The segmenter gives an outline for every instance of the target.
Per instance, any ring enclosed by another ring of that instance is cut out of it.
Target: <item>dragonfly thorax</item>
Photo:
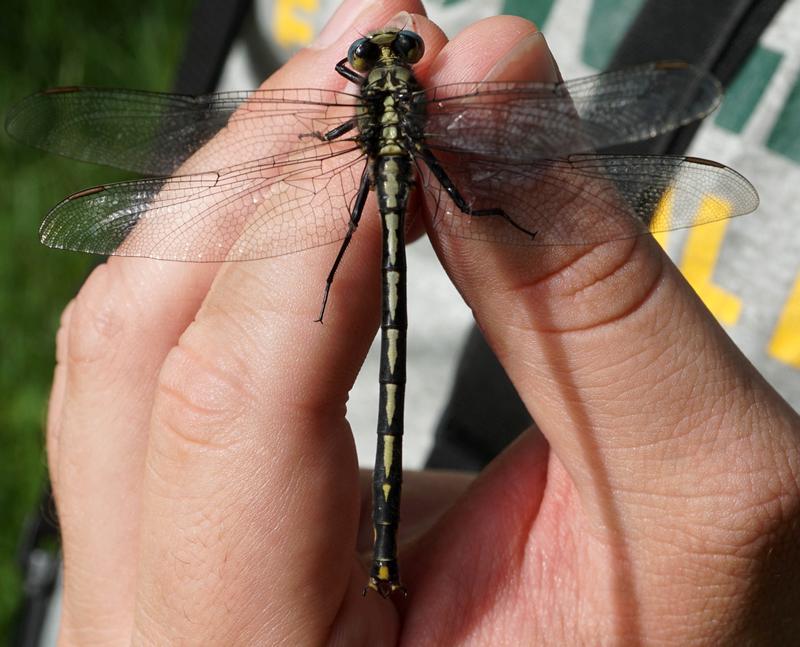
[[[379,156],[394,155],[408,155],[415,150],[415,141],[422,141],[425,113],[421,89],[407,60],[400,63],[401,57],[394,52],[388,61],[380,60],[370,69],[361,86],[362,105],[358,110],[358,126],[360,133],[360,144],[373,161]],[[381,45],[385,50],[397,41],[390,41],[390,45]],[[388,38],[390,34],[381,34]]]

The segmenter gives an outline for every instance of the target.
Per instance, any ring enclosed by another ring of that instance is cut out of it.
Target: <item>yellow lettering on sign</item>
[[[274,6],[272,26],[273,35],[276,41],[280,46],[288,48],[299,46],[305,46],[311,43],[314,37],[314,27],[308,18],[300,15],[300,12],[310,13],[319,10],[319,0],[276,0]]]
[[[681,271],[715,317],[723,324],[734,325],[740,317],[742,306],[741,300],[713,283],[712,279],[729,221],[724,218],[690,230],[680,265]],[[697,212],[696,221],[702,222],[713,215],[717,219],[720,208],[720,199],[709,196],[703,199]]]
[[[650,222],[650,229],[654,238],[662,248],[666,250],[668,233],[664,230],[673,206],[674,196],[674,192],[672,188],[668,188],[662,196]]]
[[[777,327],[768,347],[769,354],[774,358],[793,367],[800,369],[800,274],[798,274],[791,292],[779,319]]]
[[[723,213],[721,219],[691,230],[688,235],[680,268],[684,275],[709,309],[722,324],[732,325],[738,321],[742,307],[741,299],[714,284],[712,278],[723,242],[728,222]],[[780,315],[777,326],[768,346],[768,352],[771,357],[788,365],[800,369],[800,274],[798,274],[788,299]],[[667,189],[664,193],[653,215],[650,225],[651,232],[662,248],[666,249],[668,234],[664,229],[672,210],[674,197],[672,189]],[[695,220],[702,223],[708,216],[719,217],[720,202],[717,198],[707,197],[700,205]]]

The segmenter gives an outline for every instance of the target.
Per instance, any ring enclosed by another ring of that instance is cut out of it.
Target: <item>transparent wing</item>
[[[324,132],[352,117],[362,98],[346,93],[315,89],[257,90],[194,96],[127,90],[69,87],[35,93],[10,109],[5,126],[11,136],[32,146],[69,157],[153,175],[169,175],[226,126],[239,143],[226,151],[227,158],[193,159],[193,169],[202,170],[254,160],[297,143],[299,133]],[[523,83],[466,83],[436,87],[425,91],[428,116],[426,129],[428,145],[436,149],[480,153],[514,159],[530,159],[592,150],[615,144],[646,139],[708,114],[719,101],[720,87],[714,78],[691,66],[679,63],[656,63],[557,84]]]
[[[364,166],[364,153],[350,142],[320,145],[212,172],[128,182],[101,186],[74,194],[60,203],[48,214],[40,229],[41,241],[51,247],[111,255],[134,256],[183,261],[203,261],[248,260],[280,255],[333,242],[344,237],[349,224],[349,212]]]
[[[42,224],[42,240],[49,245],[92,252],[199,261],[240,260],[277,255],[338,240],[344,235],[362,168],[362,152],[350,141],[310,144],[300,135],[328,130],[353,119],[363,100],[351,94],[311,89],[236,92],[194,97],[123,90],[67,88],[33,95],[12,109],[5,125],[12,136],[52,152],[151,174],[202,170],[206,173],[109,185],[76,194],[59,204]],[[758,198],[747,181],[730,169],[690,158],[612,157],[569,154],[651,137],[703,116],[717,104],[721,89],[714,78],[686,64],[658,63],[554,85],[531,83],[478,83],[441,86],[426,91],[426,144],[440,157],[455,184],[475,208],[503,207],[522,228],[538,232],[533,244],[577,244],[638,235],[650,225],[667,230],[698,223],[693,213],[704,204],[700,220],[717,219],[753,210]],[[531,242],[499,218],[466,218],[423,172],[424,181],[438,208],[438,224],[459,235],[511,242]]]
[[[32,95],[11,108],[6,119],[6,130],[15,139],[41,149],[79,160],[112,166],[148,175],[169,175],[226,126],[233,145],[192,161],[192,170],[214,170],[222,166],[231,166],[299,146],[298,134],[327,130],[353,116],[355,106],[361,103],[360,97],[344,93],[315,89],[259,90],[192,96],[131,90],[71,87],[49,90]]]
[[[748,213],[758,208],[758,196],[752,185],[737,172],[718,163],[691,157],[648,156],[575,155],[567,158],[512,164],[482,159],[442,162],[450,177],[473,209],[502,208],[517,225],[536,235],[532,238],[498,216],[472,217],[463,214],[425,168],[421,170],[434,218],[434,227],[456,236],[507,243],[539,245],[592,244],[638,236],[648,231],[656,232],[688,227]]]
[[[499,82],[468,83],[440,86],[424,91],[427,112],[426,141],[430,149],[458,153],[479,154],[490,158],[525,161],[593,151],[615,145],[651,138],[703,117],[718,105],[721,93],[719,82],[712,76],[693,66],[678,62],[658,62],[556,84]]]

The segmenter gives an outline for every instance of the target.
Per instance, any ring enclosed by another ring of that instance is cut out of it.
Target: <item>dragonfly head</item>
[[[415,33],[408,30],[383,30],[359,39],[352,44],[348,52],[348,61],[354,70],[361,72],[368,72],[379,63],[410,66],[418,62],[424,54],[424,43],[421,37]]]

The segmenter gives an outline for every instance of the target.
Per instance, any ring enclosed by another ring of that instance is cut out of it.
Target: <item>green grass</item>
[[[52,251],[38,244],[37,226],[50,206],[69,193],[91,185],[124,178],[120,173],[54,157],[26,149],[1,133],[0,138],[0,312],[0,552],[0,643],[7,643],[12,615],[20,600],[20,583],[14,559],[19,533],[25,516],[35,508],[45,477],[43,434],[47,400],[54,359],[54,336],[62,308],[74,294],[97,259],[83,255]],[[29,0],[4,7],[0,33],[0,110],[28,94],[45,87],[80,84],[168,90],[183,47],[191,8],[190,0],[175,2],[144,0],[137,2],[83,0],[66,3],[54,0]]]

